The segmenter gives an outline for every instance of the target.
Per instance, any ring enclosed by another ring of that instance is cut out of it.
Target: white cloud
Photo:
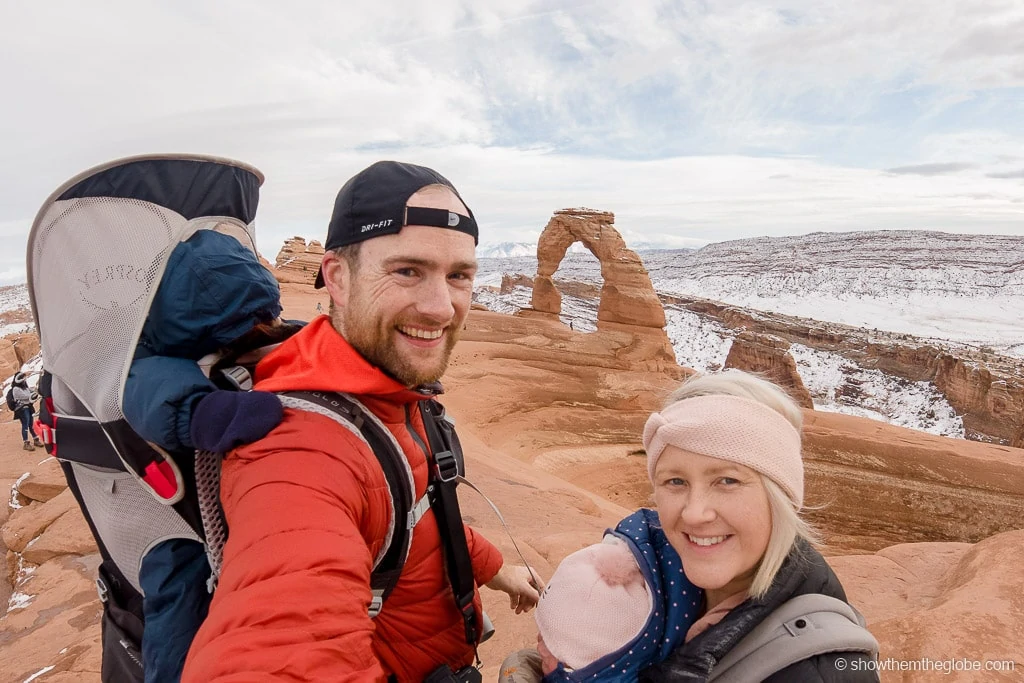
[[[18,67],[5,70],[6,107],[0,109],[0,222],[11,239],[23,239],[33,214],[52,189],[84,168],[124,155],[155,151],[191,151],[241,158],[267,173],[259,221],[264,251],[275,252],[277,240],[297,232],[313,237],[322,233],[335,192],[346,177],[374,159],[391,157],[435,165],[459,184],[498,242],[539,231],[554,208],[585,203],[617,212],[622,227],[678,244],[756,234],[895,227],[997,232],[1018,231],[1023,161],[1005,158],[1023,147],[1024,50],[1019,49],[1024,10],[1018,1],[984,0],[835,3],[782,0],[771,5],[735,0],[698,4],[670,1],[540,0],[354,3],[231,1],[214,3],[111,0],[101,7],[67,1],[12,4],[0,29],[0,60]],[[964,164],[956,177],[887,177],[879,169],[924,165]],[[0,281],[18,271],[20,248],[0,253]]]

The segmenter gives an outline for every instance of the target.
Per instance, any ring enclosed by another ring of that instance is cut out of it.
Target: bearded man
[[[422,681],[441,666],[457,671],[473,664],[477,642],[467,642],[466,613],[482,616],[478,590],[472,590],[473,612],[463,611],[453,599],[438,521],[430,509],[416,523],[403,572],[378,613],[371,619],[373,562],[389,537],[393,505],[382,468],[365,442],[324,414],[286,408],[281,424],[258,442],[232,450],[223,463],[221,497],[229,532],[221,576],[209,613],[190,649],[183,681]],[[440,392],[437,382],[444,373],[470,307],[478,232],[475,218],[451,183],[430,168],[383,160],[350,178],[337,195],[317,284],[330,293],[329,315],[319,316],[263,359],[256,368],[256,390],[342,392],[353,396],[382,422],[400,447],[413,477],[416,501],[425,496],[432,465],[428,434],[418,404]],[[539,595],[525,568],[504,568],[500,551],[472,529],[462,524],[475,583],[507,592],[518,612],[535,605]]]

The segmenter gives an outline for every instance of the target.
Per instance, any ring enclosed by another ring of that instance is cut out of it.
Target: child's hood
[[[249,331],[258,323],[275,319],[281,312],[279,285],[272,275],[259,261],[255,254],[233,237],[210,230],[200,230],[187,240],[178,244],[171,255],[142,332],[139,343],[151,353],[197,359],[222,347]]]

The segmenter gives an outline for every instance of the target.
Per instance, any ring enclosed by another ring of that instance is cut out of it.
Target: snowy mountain
[[[0,337],[12,334],[30,331],[34,329],[34,325],[31,321],[30,303],[26,283],[0,287]]]
[[[537,244],[510,242],[504,242],[502,243],[487,245],[482,245],[478,248],[476,253],[478,258],[505,258],[536,257]]]
[[[483,245],[477,248],[476,254],[478,258],[535,258],[537,251],[537,243],[515,242],[504,242],[499,244]],[[581,243],[574,243],[568,248],[568,253],[590,253]]]
[[[653,252],[643,258],[656,290],[685,294],[773,312],[974,345],[989,347],[1024,358],[1024,237],[972,235],[908,231],[877,231],[849,233],[817,233],[796,237],[756,238],[712,244],[691,253]]]

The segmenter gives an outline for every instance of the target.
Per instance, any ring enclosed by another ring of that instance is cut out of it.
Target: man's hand
[[[509,595],[510,599],[510,608],[514,610],[516,614],[527,612],[537,605],[544,586],[543,582],[526,567],[504,565],[486,586],[494,590],[499,590]]]

